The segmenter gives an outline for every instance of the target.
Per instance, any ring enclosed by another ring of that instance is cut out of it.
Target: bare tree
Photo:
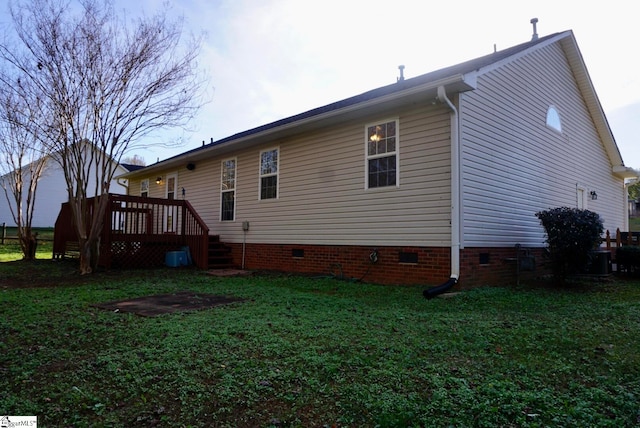
[[[143,157],[142,157],[137,154],[132,155],[134,156],[127,157],[122,159],[122,163],[133,165],[142,166],[146,166],[146,163]]]
[[[12,4],[10,8],[16,35],[22,49],[16,51],[0,44],[0,57],[17,69],[23,79],[29,80],[46,102],[42,117],[48,117],[47,144],[64,171],[72,214],[79,239],[81,274],[95,271],[99,258],[99,238],[108,200],[109,187],[116,167],[125,153],[136,147],[144,147],[143,138],[159,128],[184,127],[201,106],[201,94],[204,81],[198,72],[196,59],[200,49],[200,41],[192,37],[188,44],[182,41],[182,20],[169,21],[167,8],[153,16],[140,18],[130,25],[115,13],[112,0],[84,0],[71,4],[62,0],[24,0]],[[88,204],[87,197],[91,188],[96,196],[93,205]]]
[[[17,232],[24,260],[34,260],[37,246],[36,236],[32,231],[32,221],[34,213],[38,183],[48,164],[49,158],[33,132],[36,128],[32,126],[38,109],[28,102],[28,93],[20,81],[16,81],[12,87],[8,88],[0,93],[0,186],[3,190],[12,217],[17,227]],[[36,98],[32,103],[38,103]],[[3,77],[8,80],[8,76]]]

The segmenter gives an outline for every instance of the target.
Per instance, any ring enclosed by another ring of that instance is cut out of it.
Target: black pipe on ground
[[[427,299],[431,299],[447,291],[453,287],[458,281],[458,279],[454,277],[450,277],[448,281],[438,286],[423,290],[423,296]]]

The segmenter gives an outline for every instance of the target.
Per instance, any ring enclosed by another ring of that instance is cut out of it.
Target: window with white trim
[[[546,121],[546,125],[551,128],[559,132],[562,132],[561,119],[558,111],[555,106],[551,105],[547,110]]]
[[[142,179],[140,183],[140,196],[143,197],[148,197],[149,195],[149,179]]]
[[[221,161],[221,221],[233,221],[235,218],[235,199],[236,177],[236,158]]]
[[[365,143],[366,151],[366,188],[374,188],[392,186],[398,186],[398,119],[366,126],[366,139]]]
[[[260,187],[259,198],[260,200],[269,199],[274,199],[278,197],[278,171],[279,149],[275,148],[260,152],[260,169],[259,173],[260,177]]]

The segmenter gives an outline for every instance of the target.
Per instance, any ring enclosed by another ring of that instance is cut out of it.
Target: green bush
[[[536,213],[547,234],[548,253],[554,275],[560,279],[564,279],[568,275],[584,272],[590,261],[592,252],[602,241],[601,237],[604,230],[603,223],[598,213],[587,210],[565,207],[559,207]]]

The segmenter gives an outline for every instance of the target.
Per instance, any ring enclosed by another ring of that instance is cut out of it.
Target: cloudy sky
[[[149,164],[199,146],[205,141],[214,140],[395,82],[398,75],[398,65],[405,65],[405,76],[409,78],[493,52],[494,46],[499,50],[530,40],[532,33],[531,17],[539,18],[537,28],[540,36],[572,29],[627,167],[640,168],[640,79],[637,50],[639,39],[637,19],[640,3],[628,0],[609,0],[595,5],[581,0],[537,0],[522,2],[507,0],[465,0],[438,2],[419,0],[325,0],[321,2],[306,0],[169,0],[174,13],[185,17],[187,29],[196,33],[206,32],[200,63],[209,76],[209,103],[202,109],[190,132],[169,132],[158,140],[183,137],[185,145],[172,149],[154,148],[137,152]],[[118,7],[128,10],[132,16],[143,10],[148,13],[160,6],[164,0],[140,0],[134,5],[128,0],[117,0]]]

